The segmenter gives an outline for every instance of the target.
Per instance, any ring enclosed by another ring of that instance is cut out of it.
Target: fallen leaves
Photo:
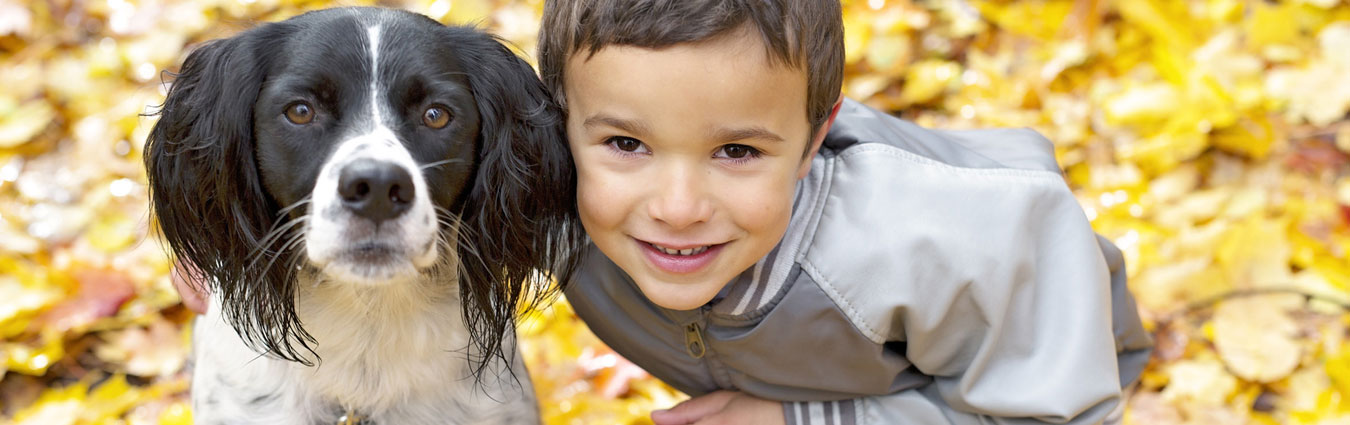
[[[1350,347],[1346,342],[1350,291],[1350,33],[1350,3],[1343,0],[932,0],[844,1],[846,95],[929,126],[956,128],[1000,126],[1031,127],[1050,137],[1070,184],[1095,228],[1121,246],[1139,307],[1159,346],[1128,402],[1127,424],[1350,424]],[[200,41],[228,35],[252,22],[281,19],[325,4],[286,0],[0,2],[0,204],[0,401],[0,422],[32,424],[93,423],[190,423],[185,368],[189,315],[176,305],[163,252],[150,235],[140,148],[154,118],[140,115],[163,99],[160,71],[175,69],[185,51]],[[522,322],[521,343],[547,423],[646,423],[649,410],[671,406],[684,397],[627,363],[598,341],[561,301]],[[428,0],[393,3],[447,22],[480,22],[533,58],[542,1]]]

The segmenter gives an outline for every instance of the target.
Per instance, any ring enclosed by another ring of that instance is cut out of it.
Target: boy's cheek
[[[601,174],[587,173],[579,173],[577,183],[577,208],[583,225],[593,240],[614,236],[632,208],[632,187],[605,177]]]

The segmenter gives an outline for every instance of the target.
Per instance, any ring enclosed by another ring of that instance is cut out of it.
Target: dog
[[[189,54],[173,80],[144,149],[153,216],[172,256],[209,288],[212,305],[195,323],[191,399],[197,424],[479,424],[523,424],[540,422],[534,394],[514,341],[514,315],[558,290],[547,281],[567,282],[585,242],[575,211],[575,174],[564,134],[563,117],[530,67],[494,37],[470,27],[446,26],[416,13],[380,8],[339,8],[311,12],[206,43]]]

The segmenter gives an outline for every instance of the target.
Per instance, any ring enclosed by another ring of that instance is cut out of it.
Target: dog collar
[[[362,415],[354,409],[349,407],[344,407],[344,414],[338,418],[337,425],[374,425],[374,422],[364,415]]]

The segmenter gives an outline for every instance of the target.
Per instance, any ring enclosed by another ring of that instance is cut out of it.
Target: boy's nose
[[[682,228],[709,220],[713,213],[712,203],[703,184],[691,175],[684,173],[678,173],[656,182],[657,194],[648,205],[649,215],[654,219],[660,221],[673,228]]]

